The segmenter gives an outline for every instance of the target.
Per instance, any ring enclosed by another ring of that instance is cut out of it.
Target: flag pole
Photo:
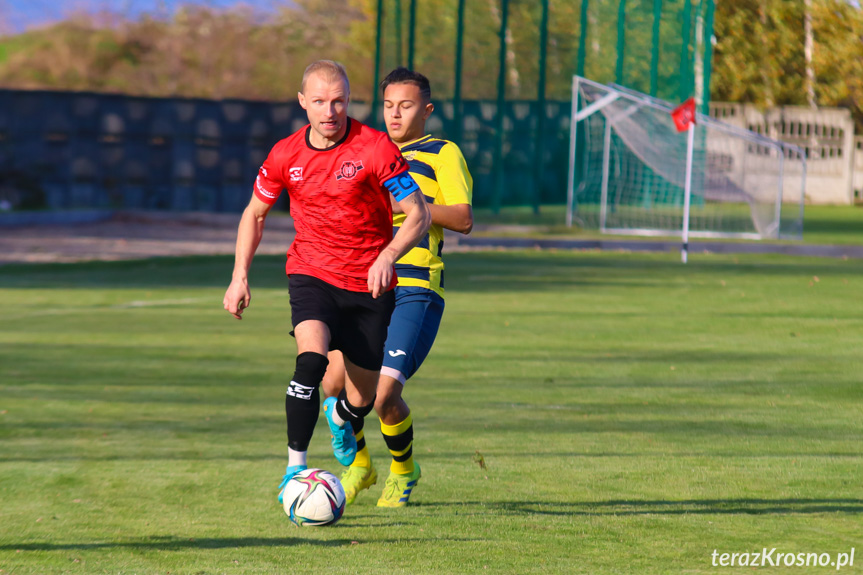
[[[684,205],[681,255],[682,263],[686,264],[688,259],[689,237],[689,227],[691,196],[691,186],[693,162],[694,150],[694,136],[695,122],[693,121],[688,124],[687,145],[687,154],[685,178],[684,193]]]

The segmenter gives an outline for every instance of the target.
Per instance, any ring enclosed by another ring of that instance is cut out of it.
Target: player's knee
[[[338,397],[338,401],[336,404],[336,409],[340,417],[346,421],[354,421],[365,418],[374,408],[375,402],[374,397],[366,405],[355,405],[350,402],[347,397],[346,391],[342,390]]]
[[[378,389],[374,407],[377,413],[385,413],[395,408],[401,399],[401,389],[387,386],[380,386]]]
[[[311,399],[313,392],[317,391],[326,372],[328,361],[326,356],[313,352],[304,352],[297,356],[295,371],[287,392],[288,396],[303,400]]]
[[[322,381],[322,389],[326,397],[337,396],[344,387],[346,377],[344,361],[340,352],[336,351],[330,351],[327,356],[329,363]]]
[[[330,365],[325,374],[322,380],[321,385],[324,393],[326,397],[338,396],[345,384],[343,374],[341,377],[336,373],[338,370],[333,369],[333,365]]]
[[[381,376],[376,389],[377,397],[375,403],[375,408],[378,413],[389,410],[396,409],[401,402],[405,378],[402,373],[394,369],[386,368],[382,369]]]

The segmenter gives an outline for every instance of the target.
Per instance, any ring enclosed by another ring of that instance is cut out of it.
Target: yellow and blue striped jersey
[[[473,183],[464,158],[458,146],[452,142],[427,136],[400,146],[401,151],[408,163],[410,174],[418,184],[428,203],[443,205],[471,204]],[[444,293],[443,263],[441,258],[444,240],[442,226],[433,223],[428,233],[420,243],[399,260],[395,266],[399,286],[423,287],[434,291],[443,297]],[[405,218],[405,214],[394,214],[394,234]]]

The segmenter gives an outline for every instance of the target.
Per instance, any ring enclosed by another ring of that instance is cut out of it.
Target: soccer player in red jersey
[[[297,234],[287,253],[286,271],[288,275],[292,320],[298,351],[295,370],[287,391],[285,405],[288,441],[288,463],[279,492],[279,502],[289,478],[307,467],[306,454],[320,410],[319,386],[328,365],[328,350],[341,350],[351,383],[339,396],[330,424],[336,456],[346,466],[356,456],[356,442],[350,422],[360,420],[372,410],[390,316],[394,306],[394,263],[416,245],[428,230],[432,219],[424,198],[397,146],[384,134],[346,116],[350,90],[346,72],[340,64],[322,59],[307,67],[298,97],[309,118],[309,125],[276,144],[259,171],[252,197],[239,223],[233,278],[223,300],[224,309],[239,320],[252,301],[247,274],[263,233],[266,216],[283,189],[287,189]],[[391,194],[406,215],[405,221],[393,235]]]

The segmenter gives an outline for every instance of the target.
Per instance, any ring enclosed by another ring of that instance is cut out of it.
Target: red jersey
[[[408,166],[397,146],[385,134],[348,117],[346,135],[333,146],[323,150],[312,147],[309,139],[310,125],[275,144],[259,172],[253,192],[262,202],[273,205],[284,188],[290,195],[290,212],[295,224],[296,236],[287,253],[286,273],[311,275],[341,289],[358,292],[368,292],[368,271],[380,253],[393,238],[392,211],[389,195],[391,191],[399,201],[413,192],[416,186],[407,174]],[[397,284],[395,273],[389,289]]]

